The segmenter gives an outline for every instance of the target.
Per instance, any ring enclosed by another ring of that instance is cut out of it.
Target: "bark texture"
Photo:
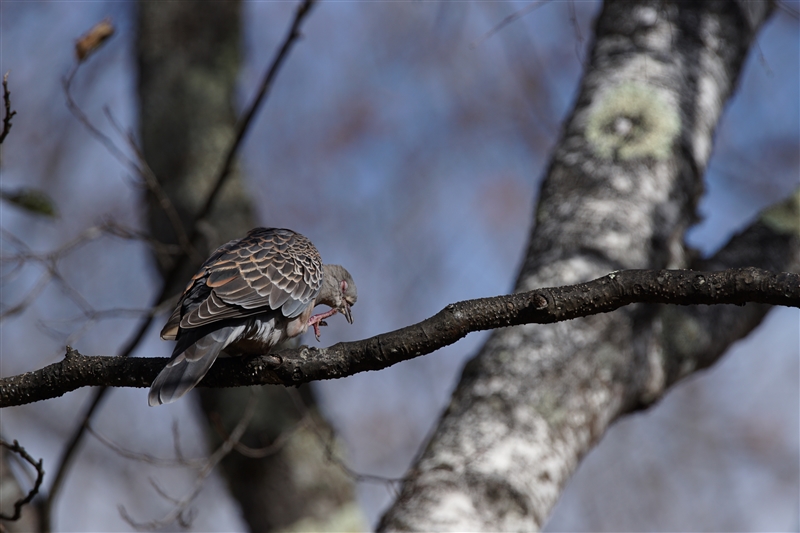
[[[635,268],[682,268],[690,262],[682,237],[694,220],[702,179],[711,151],[713,132],[727,98],[731,95],[750,44],[771,9],[769,3],[721,1],[696,2],[607,0],[597,21],[591,55],[575,106],[553,155],[542,189],[525,259],[516,284],[516,291],[581,282],[613,270]],[[429,445],[411,470],[398,500],[382,519],[380,531],[535,531],[542,527],[566,482],[582,458],[618,416],[661,398],[669,383],[664,324],[658,307],[641,305],[620,312],[546,326],[532,325],[495,331],[463,373],[462,379]],[[672,380],[686,372],[669,373]]]
[[[242,3],[237,1],[204,3],[201,9],[193,2],[139,2],[139,91],[143,153],[184,226],[182,232],[191,236],[189,225],[215,184],[217,172],[235,135],[236,116],[233,105],[240,61]],[[353,500],[352,484],[341,471],[328,468],[317,477],[307,473],[325,469],[325,457],[318,449],[293,438],[278,451],[261,458],[248,458],[234,452],[223,460],[222,467],[233,495],[240,503],[244,517],[252,531],[266,531],[288,526],[303,518],[331,516],[339,507]],[[224,242],[241,236],[256,225],[250,198],[239,172],[234,171],[220,191],[207,218],[199,222],[201,239],[192,243],[194,260],[189,263],[169,293],[179,293],[210,251]],[[267,445],[294,426],[302,415],[282,389],[262,387],[258,391],[260,408],[242,439],[242,443],[258,448]],[[242,415],[248,395],[228,390],[205,390],[201,396],[201,406],[208,416],[220,420],[223,427],[233,427]],[[148,220],[153,237],[163,242],[181,244],[181,236],[157,195],[151,193],[148,198]],[[160,255],[157,259],[162,272],[168,271],[174,259]],[[211,426],[208,432],[212,447],[219,445],[219,433]],[[307,393],[307,403],[314,403]]]
[[[668,383],[673,382],[687,372],[683,362],[692,363],[688,372],[716,360],[709,357],[702,361],[698,346],[710,350],[723,348],[755,327],[772,304],[800,307],[800,274],[786,272],[776,273],[749,267],[718,272],[690,271],[618,271],[587,283],[454,303],[422,322],[360,341],[343,343],[320,349],[305,346],[251,358],[220,358],[198,386],[215,388],[254,385],[298,386],[316,380],[335,379],[366,371],[383,369],[403,361],[431,353],[460,339],[470,332],[526,324],[548,324],[610,312],[634,303],[653,302],[692,306],[721,304],[750,305],[745,311],[662,311],[676,333],[664,336],[667,344],[675,336],[675,349],[685,345],[691,356],[687,362],[679,351],[664,359],[668,371],[678,367],[681,373],[668,372]],[[85,356],[68,347],[64,360],[32,372],[0,379],[0,408],[50,399],[85,386],[147,387],[167,362],[167,358],[146,358]],[[787,241],[786,252],[775,258],[783,261],[768,265],[776,269],[800,270],[800,237],[796,232]],[[213,411],[238,413],[239,400],[220,404]],[[719,330],[719,322],[733,327]],[[287,410],[274,415],[279,420]]]

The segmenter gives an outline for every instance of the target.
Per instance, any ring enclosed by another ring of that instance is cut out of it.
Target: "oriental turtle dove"
[[[230,355],[253,355],[264,354],[281,341],[300,335],[311,325],[317,337],[322,320],[338,312],[342,313],[348,322],[353,323],[350,308],[357,300],[356,286],[349,272],[339,265],[323,265],[318,251],[306,237],[288,229],[268,228],[254,228],[242,239],[230,241],[217,249],[194,275],[161,333],[163,340],[177,340],[171,359],[151,385],[148,400],[150,406],[173,402],[197,385],[223,350]],[[323,303],[331,308],[327,313],[311,316],[313,307]]]

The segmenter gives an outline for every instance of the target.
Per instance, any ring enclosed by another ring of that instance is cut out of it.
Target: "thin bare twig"
[[[192,256],[197,254],[189,241],[184,227],[174,207],[160,186],[160,182],[144,159],[131,135],[124,133],[106,105],[103,110],[110,123],[120,136],[127,140],[130,148],[137,157],[136,161],[127,156],[116,144],[111,138],[94,125],[73,98],[71,91],[72,82],[80,66],[89,55],[95,51],[109,38],[113,35],[114,29],[110,19],[106,19],[95,25],[92,29],[79,39],[76,45],[76,52],[77,60],[73,67],[63,81],[63,86],[68,108],[78,120],[107,150],[122,165],[128,167],[137,175],[142,177],[149,190],[155,195],[168,218],[176,234],[179,243],[188,255]]]
[[[114,118],[109,108],[104,105],[104,113],[117,134],[126,139],[129,149],[133,151],[137,159],[137,163],[133,165],[139,175],[143,178],[148,189],[155,197],[159,206],[166,215],[175,234],[179,245],[183,251],[195,261],[203,261],[197,250],[189,239],[186,230],[174,205],[162,187],[160,181],[144,157],[131,132],[125,132]]]
[[[317,413],[308,409],[298,391],[293,388],[285,388],[297,410],[310,420],[309,427],[322,445],[325,451],[325,456],[327,460],[335,465],[339,468],[350,478],[356,482],[364,482],[382,484],[389,486],[394,490],[403,482],[403,478],[390,478],[376,475],[359,473],[351,469],[336,453],[334,448],[335,434],[324,421],[322,421]]]
[[[236,125],[236,132],[234,140],[228,150],[221,168],[216,177],[214,185],[209,193],[203,206],[197,213],[193,219],[192,241],[198,236],[197,222],[209,214],[219,191],[226,181],[232,169],[235,157],[255,114],[262,105],[272,86],[274,79],[292,47],[301,35],[300,30],[301,25],[315,3],[315,0],[304,0],[298,8],[289,30],[280,48],[273,59],[263,78],[258,91],[250,104]]]
[[[23,311],[38,297],[47,286],[52,278],[52,274],[49,270],[43,273],[36,284],[21,301],[14,305],[1,311],[0,314],[0,321],[16,315]]]
[[[799,12],[791,7],[785,2],[776,2],[777,8],[783,11],[793,18],[796,19],[800,19],[800,12]]]
[[[140,151],[130,135],[123,132],[108,109],[104,106],[104,111],[109,122],[119,135],[127,140],[129,149],[138,157],[136,161],[126,155],[124,151],[118,147],[114,140],[95,126],[74,99],[71,92],[71,85],[80,63],[76,63],[74,67],[63,81],[63,86],[68,108],[73,115],[106,149],[120,164],[128,168],[143,179],[146,186],[158,200],[159,205],[164,211],[178,239],[179,244],[188,255],[195,256],[197,252],[192,246],[185,229],[173,205],[160,186],[160,182],[144,159]]]
[[[38,493],[44,477],[43,460],[35,461],[15,439],[12,445],[0,437],[0,445],[6,448],[12,452],[18,455],[27,462],[33,466],[37,473],[37,476],[33,486],[26,496],[18,500],[14,504],[14,514],[9,516],[4,513],[0,513],[0,519],[4,520],[13,521],[20,520],[22,507],[30,502]]]
[[[154,489],[156,493],[169,502],[176,506],[181,504],[181,501],[168,494],[164,488],[152,477],[148,477],[148,481]]]
[[[118,455],[124,458],[158,466],[177,467],[189,467],[195,469],[202,469],[207,462],[208,458],[187,459],[183,457],[177,457],[174,459],[156,457],[149,454],[136,452],[126,449],[105,436],[96,431],[91,425],[87,425],[86,431],[94,437],[101,443]]]
[[[4,114],[2,131],[0,131],[0,144],[4,141],[10,131],[12,124],[11,120],[14,115],[16,115],[16,111],[11,110],[10,103],[10,92],[8,89],[8,80],[9,72],[6,72],[3,77],[2,83],[3,91],[3,99],[5,111]]]
[[[575,47],[575,51],[578,61],[581,65],[585,66],[584,60],[581,56],[584,40],[577,17],[574,0],[569,0],[568,5],[569,17],[574,29],[576,38]]]
[[[165,243],[140,230],[124,226],[111,219],[102,220],[101,226],[102,230],[110,235],[126,240],[133,240],[142,242],[151,248],[156,255],[168,255],[177,256],[186,251],[180,247],[180,245]]]
[[[309,426],[310,420],[308,413],[305,413],[302,418],[289,429],[284,431],[269,445],[259,448],[253,448],[237,441],[233,449],[245,457],[258,459],[273,455],[281,450],[296,433],[301,429]],[[229,437],[223,426],[221,419],[216,413],[212,413],[211,420],[214,427],[218,434],[226,441]]]
[[[34,252],[20,239],[4,228],[0,229],[0,234],[4,240],[10,241],[19,250],[18,254],[11,256],[0,256],[0,262],[13,261],[23,263],[27,261],[35,261],[42,265],[46,270],[35,287],[17,304],[0,312],[0,321],[20,313],[32,303],[52,280],[56,281],[63,292],[76,306],[80,308],[85,317],[89,317],[94,310],[81,294],[70,285],[58,270],[58,261],[73,250],[99,237],[102,233],[98,228],[93,226],[85,230],[74,239],[56,250],[43,254]]]
[[[132,166],[136,168],[135,164],[117,145],[112,139],[95,126],[74,99],[71,92],[71,84],[81,63],[76,63],[70,72],[64,79],[62,83],[68,109],[76,118],[90,133],[95,139],[99,141],[114,158],[119,162],[125,166]]]
[[[232,451],[243,435],[254,414],[257,403],[257,398],[253,390],[242,417],[227,439],[223,443],[208,459],[200,472],[188,494],[179,499],[169,495],[155,483],[152,483],[160,495],[175,505],[173,509],[160,519],[144,522],[137,522],[130,516],[124,506],[119,505],[119,512],[123,519],[133,527],[140,530],[152,530],[164,527],[177,521],[183,525],[187,525],[185,516],[188,508],[198,495],[208,477],[220,461]]]
[[[481,45],[490,38],[508,25],[541,7],[551,0],[537,0],[506,17],[484,34],[478,39],[471,44],[472,48],[475,48]]]
[[[237,124],[236,134],[221,168],[217,175],[214,186],[208,194],[202,207],[192,219],[189,242],[194,242],[199,233],[198,222],[208,214],[220,190],[230,174],[233,161],[241,143],[251,124],[256,112],[262,104],[277,73],[293,44],[300,37],[300,28],[315,0],[304,0],[297,11],[281,47],[272,62],[253,101]],[[44,529],[49,529],[53,503],[63,484],[63,481],[89,423],[109,388],[103,386],[95,392],[79,424],[69,439],[59,460],[54,481],[42,508],[41,520],[45,525]],[[159,305],[167,296],[189,258],[184,254],[178,258],[165,278],[158,296],[154,298],[152,307]],[[136,349],[152,323],[153,317],[151,316],[143,320],[137,330],[122,349],[121,356],[126,358]],[[69,88],[79,65],[77,62],[64,82],[65,92],[69,95]],[[75,109],[79,116],[85,116],[72,99],[68,96],[68,107]],[[122,154],[112,141],[110,150]],[[100,140],[109,138],[98,131]]]
[[[179,460],[186,460],[180,443],[180,438],[179,425],[177,420],[174,420],[171,428],[173,436],[174,449],[176,456]]]

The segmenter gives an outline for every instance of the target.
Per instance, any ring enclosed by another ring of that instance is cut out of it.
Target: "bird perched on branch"
[[[219,247],[205,262],[189,283],[161,334],[162,339],[177,341],[171,359],[152,383],[147,402],[152,406],[175,401],[198,384],[222,351],[232,355],[264,355],[279,342],[302,334],[311,326],[319,340],[319,326],[324,324],[323,320],[339,312],[352,324],[351,306],[357,301],[357,290],[349,271],[338,265],[323,265],[318,250],[305,236],[287,229],[271,228],[254,228],[242,239],[231,241]],[[332,309],[324,313],[312,316],[313,307],[323,303]]]

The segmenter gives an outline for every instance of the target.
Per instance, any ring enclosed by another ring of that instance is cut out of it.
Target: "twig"
[[[113,35],[114,29],[111,20],[107,18],[96,25],[88,32],[80,38],[76,44],[76,52],[77,60],[63,81],[63,86],[68,108],[78,120],[107,150],[122,165],[131,168],[135,173],[143,178],[147,186],[156,197],[160,205],[165,212],[175,232],[180,244],[190,256],[197,253],[191,246],[182,223],[170,201],[164,193],[157,178],[142,156],[131,135],[124,134],[106,106],[103,113],[120,136],[127,139],[129,146],[137,156],[137,162],[130,158],[121,150],[111,138],[94,125],[73,98],[71,91],[72,82],[79,68],[88,56],[94,52],[109,38]]]
[[[388,485],[396,492],[398,487],[404,480],[404,478],[392,478],[370,474],[362,474],[351,469],[336,453],[334,448],[335,434],[324,421],[321,421],[319,415],[315,412],[309,409],[304,403],[298,391],[294,388],[287,388],[286,390],[293,402],[297,410],[310,420],[309,426],[318,440],[325,450],[325,458],[343,471],[345,475],[355,482],[364,482]],[[326,430],[327,435],[322,433]]]
[[[576,38],[575,47],[575,52],[579,63],[583,66],[585,66],[583,58],[581,57],[582,47],[584,40],[577,18],[577,15],[575,7],[574,0],[569,0],[568,3],[569,17],[574,29]]]
[[[286,58],[293,45],[301,35],[300,30],[301,25],[315,3],[315,0],[304,0],[297,10],[289,30],[280,48],[273,59],[262,81],[255,97],[236,125],[236,134],[233,142],[227,151],[226,156],[203,206],[196,214],[192,221],[193,228],[191,242],[197,237],[197,222],[207,216],[211,209],[219,191],[226,181],[232,169],[234,160],[240,145],[248,130],[253,118],[268,94],[275,77]]]
[[[175,498],[168,494],[164,488],[152,477],[148,477],[149,484],[155,489],[156,493],[166,500],[174,505],[180,505],[181,501]]]
[[[506,17],[484,34],[478,39],[472,43],[471,47],[476,48],[481,45],[490,38],[508,25],[541,7],[551,0],[536,0],[519,10]]]
[[[179,215],[168,195],[164,191],[160,181],[144,157],[131,132],[125,133],[114,118],[109,108],[105,105],[104,112],[108,120],[120,136],[126,139],[128,146],[136,155],[138,163],[134,167],[145,181],[146,186],[156,199],[159,206],[166,215],[175,234],[179,245],[186,255],[199,262],[203,259],[190,241]]]
[[[44,472],[42,459],[35,461],[15,439],[12,445],[0,438],[0,445],[17,454],[34,467],[37,473],[37,476],[33,486],[26,496],[18,500],[14,504],[14,514],[10,516],[0,512],[0,519],[4,520],[13,521],[20,520],[22,507],[30,502],[38,493],[44,477]]]
[[[150,247],[156,255],[169,255],[176,256],[186,252],[178,245],[165,243],[140,230],[124,226],[111,219],[106,219],[100,224],[103,231],[112,236],[122,239],[139,241]]]
[[[173,205],[160,186],[160,182],[144,159],[140,151],[131,137],[123,132],[107,108],[103,108],[107,118],[117,133],[128,141],[129,147],[137,157],[138,162],[127,156],[117,145],[112,138],[107,135],[94,125],[76,102],[71,92],[71,83],[81,63],[77,63],[63,82],[63,86],[68,108],[73,115],[106,149],[120,164],[130,169],[144,180],[145,185],[157,199],[160,207],[164,210],[177,237],[180,245],[189,256],[197,255],[188,238],[184,227]]]
[[[783,11],[793,18],[796,19],[800,19],[800,12],[792,8],[785,2],[776,2],[777,8]]]
[[[294,435],[301,429],[309,425],[310,419],[307,413],[289,429],[284,431],[269,445],[259,448],[253,448],[238,442],[234,445],[234,450],[246,457],[256,459],[264,458],[279,452]],[[216,413],[212,413],[211,420],[214,427],[218,434],[226,441],[229,437],[220,418]]]
[[[113,140],[94,125],[73,98],[71,91],[71,85],[75,75],[81,63],[76,63],[69,73],[62,82],[64,92],[68,109],[76,118],[90,133],[95,139],[99,141],[114,158],[123,165],[136,167],[134,162],[129,158],[125,154],[116,144]]]
[[[16,111],[11,110],[10,103],[10,92],[8,89],[8,80],[9,72],[6,72],[3,77],[2,83],[3,91],[3,99],[5,111],[4,114],[2,131],[0,133],[0,144],[4,141],[10,131],[12,124],[11,120],[14,115],[16,115]]]
[[[88,317],[95,311],[81,294],[70,285],[58,270],[58,262],[62,256],[66,255],[75,249],[103,235],[98,228],[93,226],[84,231],[76,238],[54,251],[44,254],[35,253],[23,242],[6,229],[0,229],[0,235],[17,247],[21,251],[17,255],[0,257],[0,261],[4,262],[9,261],[35,261],[44,266],[46,270],[35,287],[17,304],[0,312],[0,321],[21,312],[33,302],[52,280],[56,281],[64,293],[76,306],[80,308],[84,316]]]
[[[0,311],[0,321],[16,315],[20,313],[30,305],[42,292],[47,286],[52,278],[52,273],[49,271],[45,271],[41,276],[39,280],[36,284],[20,302],[10,307]]]
[[[174,420],[171,429],[172,429],[174,448],[176,456],[179,460],[186,460],[180,443],[180,438],[179,425],[177,420]]]
[[[91,425],[88,425],[86,431],[94,437],[101,443],[118,455],[124,458],[158,466],[179,467],[183,467],[187,466],[194,469],[200,469],[207,462],[207,458],[187,459],[180,457],[173,459],[162,458],[153,456],[149,454],[136,452],[124,448],[110,439],[97,432]]]
[[[144,522],[137,522],[128,514],[124,506],[119,506],[119,512],[123,519],[133,527],[140,530],[144,529],[151,530],[164,527],[178,521],[184,528],[187,524],[185,516],[188,508],[198,495],[208,477],[219,462],[232,451],[243,435],[256,410],[257,398],[253,391],[249,400],[242,417],[230,435],[216,451],[210,456],[197,477],[190,492],[181,499],[172,497],[155,484],[156,491],[175,506],[170,512],[160,519]]]
[[[237,125],[235,138],[227,152],[227,155],[215,181],[215,185],[208,194],[202,208],[192,219],[189,241],[193,243],[199,233],[198,221],[204,218],[210,211],[215,199],[230,173],[233,161],[240,145],[251,124],[256,112],[264,100],[275,76],[293,44],[300,36],[299,28],[314,4],[314,0],[304,0],[297,10],[289,31],[280,49],[269,68],[257,95]],[[45,524],[44,529],[49,529],[53,503],[60,490],[67,472],[85,432],[86,427],[96,411],[109,388],[105,386],[95,392],[79,424],[69,439],[59,460],[54,481],[42,509],[41,521]],[[169,294],[188,259],[185,254],[178,258],[165,278],[158,296],[154,298],[152,307],[159,305]],[[136,349],[152,322],[153,316],[143,319],[139,327],[121,351],[121,357],[127,357]],[[64,82],[65,91],[69,94],[70,84],[80,64],[76,64]],[[79,114],[85,116],[69,96],[68,105],[71,110],[74,106]],[[104,140],[109,138],[98,130],[99,138]],[[122,154],[114,145],[110,150]]]

